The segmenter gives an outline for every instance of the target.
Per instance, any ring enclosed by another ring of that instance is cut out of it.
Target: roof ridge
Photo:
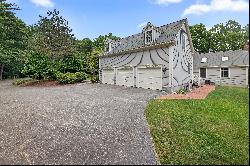
[[[179,22],[186,20],[188,19],[186,18],[179,20],[163,25],[161,26],[156,26],[156,28],[162,27],[165,26]],[[127,39],[128,38],[142,33],[143,32],[138,32],[140,33],[136,33],[132,35],[130,35],[126,37],[121,38],[118,40]]]
[[[188,19],[186,18],[179,20],[163,25],[162,26],[158,26],[157,28],[165,26],[179,22],[186,20]]]
[[[200,55],[204,54],[202,55],[207,54],[217,54],[222,53],[233,52],[237,52],[241,51],[246,52],[244,51],[248,52],[248,51],[241,49],[237,49],[239,50],[230,50],[222,51],[212,52],[202,53],[198,53],[198,55]]]

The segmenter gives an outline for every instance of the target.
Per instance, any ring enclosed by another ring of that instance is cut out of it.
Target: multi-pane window
[[[151,43],[152,41],[152,37],[153,39],[152,34],[152,29],[151,31],[147,31],[146,34],[146,43]]]
[[[200,77],[202,78],[206,78],[206,68],[200,68]]]
[[[229,77],[229,68],[221,68],[221,77]]]

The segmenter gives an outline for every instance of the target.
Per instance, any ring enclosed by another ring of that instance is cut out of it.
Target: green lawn
[[[249,92],[247,88],[223,87],[216,87],[216,90],[208,95],[206,100],[151,100],[146,110],[146,115],[154,142],[157,153],[160,159],[161,164],[234,164],[249,164],[249,129],[248,125],[249,121]]]

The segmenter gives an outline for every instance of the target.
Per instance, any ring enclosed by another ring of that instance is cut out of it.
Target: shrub
[[[57,75],[57,79],[59,83],[64,84],[71,84],[79,82],[81,82],[87,78],[86,74],[82,72],[70,73],[68,72],[64,74],[65,73],[61,73],[59,72],[55,75]]]
[[[18,79],[13,81],[12,84],[15,85],[21,85],[32,82],[36,81],[38,81],[31,78],[25,78],[23,79]]]
[[[99,79],[98,75],[90,75],[90,81],[93,83],[95,83],[99,81]]]
[[[68,73],[68,72],[72,73],[81,72],[84,70],[83,66],[83,62],[80,56],[76,54],[71,55],[65,56],[62,60],[61,59],[58,65],[59,69],[58,70],[63,73]]]
[[[186,91],[183,89],[179,89],[179,90],[175,92],[178,94],[185,94]]]
[[[32,52],[27,58],[25,61],[24,67],[22,71],[22,75],[23,74],[27,76],[31,77],[34,79],[48,79],[53,77],[55,71],[54,70],[50,61],[49,62],[49,57],[46,55],[45,55],[38,53]]]

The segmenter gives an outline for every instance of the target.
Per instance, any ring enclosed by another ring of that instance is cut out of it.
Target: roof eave
[[[143,51],[151,49],[159,48],[164,47],[162,46],[168,47],[175,44],[175,41],[173,40],[168,41],[170,42],[166,42],[158,44],[150,45],[143,47],[129,50],[125,51],[117,52],[118,53],[103,54],[103,53],[97,57],[101,58],[108,57],[117,56],[119,55],[133,53]]]

